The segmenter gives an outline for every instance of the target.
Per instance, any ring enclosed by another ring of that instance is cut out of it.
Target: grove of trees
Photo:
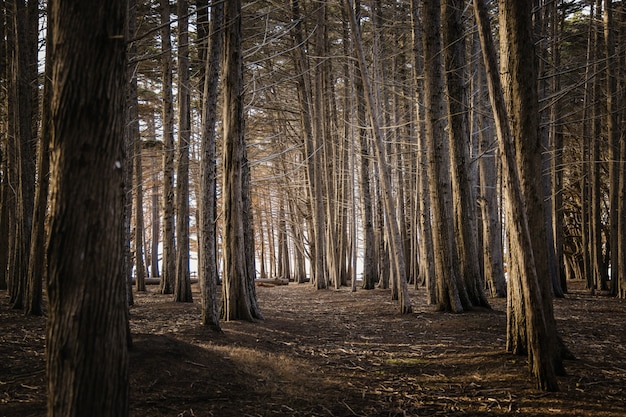
[[[323,289],[350,286],[352,291],[388,287],[401,315],[412,312],[407,286],[423,289],[436,310],[460,313],[478,307],[489,308],[489,297],[507,297],[507,351],[528,356],[531,373],[539,389],[555,391],[569,351],[560,339],[551,301],[566,294],[568,280],[584,280],[588,291],[626,297],[626,3],[612,0],[428,0],[245,1],[199,0],[137,0],[97,2],[74,0],[3,0],[0,57],[0,284],[14,308],[48,316],[47,353],[50,415],[82,415],[85,406],[114,396],[115,409],[100,407],[103,416],[127,414],[128,306],[151,278],[177,302],[192,302],[191,278],[199,279],[204,324],[219,331],[221,320],[263,320],[255,295],[255,280],[282,278]]]

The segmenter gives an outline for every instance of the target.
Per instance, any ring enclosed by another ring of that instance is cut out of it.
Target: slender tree
[[[352,38],[359,65],[366,105],[368,112],[371,126],[373,130],[375,149],[381,175],[381,183],[385,208],[385,216],[389,230],[392,257],[394,269],[397,279],[399,308],[401,313],[406,314],[412,311],[411,302],[408,293],[407,277],[404,250],[397,219],[397,212],[391,188],[391,177],[386,150],[383,144],[383,137],[379,122],[379,116],[370,81],[361,39],[360,28],[357,24],[355,15],[351,0],[347,0],[344,4],[350,19]]]
[[[176,276],[174,288],[174,300],[178,302],[192,302],[192,297],[190,275],[189,211],[189,160],[191,132],[190,98],[189,41],[188,25],[189,15],[187,0],[179,0],[177,4],[178,22],[178,106],[179,123],[178,130],[176,188]]]
[[[201,289],[202,311],[202,323],[219,330],[219,303],[217,291],[218,274],[217,265],[216,238],[216,126],[217,111],[218,84],[223,37],[223,2],[218,2],[211,9],[210,26],[209,49],[206,55],[203,109],[201,147],[200,219],[200,238],[199,253],[200,273],[199,280]]]
[[[174,282],[176,274],[176,252],[174,235],[175,231],[174,224],[174,157],[175,151],[174,146],[174,116],[173,101],[172,50],[170,20],[170,5],[168,0],[160,0],[161,30],[161,61],[163,85],[162,92],[163,148],[163,238],[162,277],[160,283],[160,290],[162,294],[171,294],[174,289]]]

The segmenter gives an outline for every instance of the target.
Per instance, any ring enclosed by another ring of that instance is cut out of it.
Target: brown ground
[[[560,393],[539,393],[529,378],[525,358],[506,354],[504,300],[492,300],[494,311],[481,310],[458,315],[440,313],[425,304],[423,290],[411,293],[415,313],[400,316],[388,290],[316,291],[309,285],[292,285],[257,288],[260,305],[267,320],[258,323],[236,322],[223,324],[223,334],[216,334],[199,326],[200,304],[175,304],[151,287],[146,294],[138,294],[130,315],[134,344],[131,354],[131,416],[457,416],[504,415],[538,416],[626,416],[626,301],[591,295],[580,289],[571,292],[566,299],[554,301],[560,333],[578,360],[565,362],[569,376],[559,377]],[[0,293],[0,416],[45,416],[44,319],[28,317],[7,307],[7,293]]]

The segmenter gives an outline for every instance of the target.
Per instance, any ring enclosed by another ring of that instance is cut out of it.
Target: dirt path
[[[266,320],[258,323],[223,323],[223,334],[216,334],[199,326],[198,293],[194,304],[174,304],[150,287],[148,293],[136,295],[136,304],[130,311],[134,345],[131,355],[131,416],[444,416],[516,415],[529,416],[626,416],[626,301],[588,295],[582,290],[573,291],[565,300],[555,300],[555,311],[562,336],[578,360],[566,362],[568,376],[559,378],[561,392],[547,394],[535,390],[528,376],[525,358],[505,354],[505,300],[492,300],[493,310],[479,310],[460,315],[437,313],[425,304],[423,291],[410,290],[415,313],[401,317],[388,291],[316,291],[307,284],[257,288],[260,305]],[[0,352],[0,416],[39,416],[45,413],[44,319],[24,317],[21,312],[7,310],[5,294],[1,294],[0,317],[2,329]]]

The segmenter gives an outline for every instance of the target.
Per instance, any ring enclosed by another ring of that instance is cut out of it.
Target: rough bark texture
[[[423,43],[425,68],[424,85],[425,119],[429,167],[429,190],[432,213],[432,225],[438,308],[445,311],[461,312],[469,305],[467,294],[462,292],[456,242],[454,232],[454,217],[452,211],[452,196],[449,159],[449,146],[445,135],[443,122],[445,118],[444,107],[445,88],[444,84],[442,59],[440,55],[442,48],[439,30],[441,20],[440,13],[440,1],[422,3],[423,17]]]
[[[508,322],[507,343],[509,350],[514,340],[517,349],[521,349],[520,336],[521,332],[527,332],[525,345],[529,358],[530,370],[539,388],[552,391],[558,389],[552,358],[542,304],[524,199],[522,192],[514,151],[514,145],[508,120],[501,82],[496,61],[496,53],[490,29],[486,5],[483,0],[474,0],[473,6],[482,48],[490,95],[502,158],[504,179],[507,193],[505,204],[511,247],[509,261],[515,256],[516,261],[510,263],[509,301],[507,305]],[[513,2],[500,4],[500,10],[510,13],[503,21],[514,25],[509,30],[522,30],[526,24],[530,30],[528,5],[519,3],[521,10],[515,10]],[[518,51],[515,55],[518,66],[512,66],[511,71],[520,69],[521,58],[532,59]],[[530,86],[511,83],[519,88],[534,88],[536,82],[531,73]],[[513,38],[504,37],[511,42],[521,42],[520,33],[516,32]],[[522,133],[519,123],[520,114],[514,113],[517,120],[518,135]],[[516,111],[523,113],[527,108],[520,106]],[[534,130],[526,133],[537,135],[535,120]],[[514,24],[521,22],[521,27]],[[526,62],[526,67],[533,67]],[[516,44],[517,49],[523,45]],[[519,22],[514,21],[519,18]]]
[[[480,269],[478,251],[476,229],[476,200],[472,189],[473,185],[470,174],[469,155],[470,142],[468,120],[468,105],[465,68],[467,64],[465,58],[466,50],[462,11],[464,2],[460,0],[444,0],[442,4],[443,32],[443,52],[447,92],[448,126],[448,136],[450,145],[450,165],[455,216],[455,226],[462,281],[459,287],[467,293],[467,298],[470,304],[464,307],[479,306],[489,307],[483,288],[483,281]]]
[[[365,100],[368,110],[371,126],[373,130],[375,150],[381,176],[381,186],[389,236],[394,275],[397,284],[399,311],[403,314],[411,313],[412,308],[408,293],[408,287],[404,249],[397,219],[396,205],[392,194],[390,169],[386,150],[383,143],[383,137],[379,122],[380,118],[370,82],[361,38],[360,29],[356,22],[356,18],[351,0],[346,0],[345,6],[350,19],[352,30],[352,36],[355,50],[359,63],[361,79],[363,83]]]
[[[206,56],[205,72],[206,76],[204,81],[201,149],[200,182],[200,231],[199,260],[202,312],[202,323],[219,330],[219,304],[217,290],[218,277],[216,243],[216,127],[217,109],[218,85],[223,36],[223,2],[217,2],[211,10],[209,50]]]
[[[189,252],[190,248],[189,223],[189,155],[191,128],[190,111],[190,79],[189,62],[188,1],[181,0],[177,2],[178,24],[178,91],[179,119],[177,153],[176,192],[176,274],[174,289],[174,300],[178,302],[192,302],[192,297],[190,277]]]
[[[243,167],[245,155],[243,147],[244,124],[243,101],[243,72],[241,44],[241,0],[233,0],[225,4],[225,21],[229,22],[225,29],[223,83],[224,87],[223,120],[224,131],[223,164],[224,228],[223,235],[224,267],[223,279],[222,318],[227,321],[234,320],[254,320],[250,299],[248,281],[248,266],[246,262],[244,206],[243,197]]]
[[[128,416],[128,390],[127,313],[122,262],[123,232],[123,139],[126,72],[124,24],[126,15],[126,2],[118,0],[89,5],[69,0],[52,2],[48,23],[52,25],[55,62],[52,75],[53,92],[51,105],[51,218],[48,245],[49,275],[47,286],[49,301],[47,342],[48,416]]]
[[[176,265],[174,231],[174,135],[173,130],[174,118],[173,101],[172,50],[170,20],[170,6],[168,0],[160,0],[161,22],[161,44],[162,56],[161,60],[163,84],[163,168],[164,175],[163,190],[163,243],[162,274],[160,290],[164,294],[172,294],[176,272]]]

